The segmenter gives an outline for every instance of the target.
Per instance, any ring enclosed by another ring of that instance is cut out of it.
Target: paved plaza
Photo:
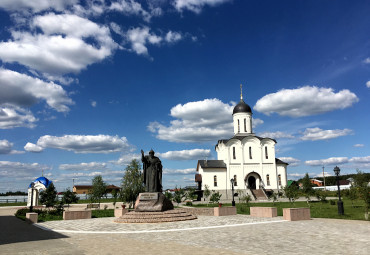
[[[0,254],[370,254],[370,222],[327,219],[314,219],[307,221],[285,222],[282,217],[270,218],[255,218],[248,215],[242,215],[218,217],[210,216],[199,216],[197,220],[171,223],[149,224],[126,224],[113,222],[114,218],[104,218],[68,221],[54,221],[30,225],[12,216],[2,214],[0,221],[3,230],[0,236]]]

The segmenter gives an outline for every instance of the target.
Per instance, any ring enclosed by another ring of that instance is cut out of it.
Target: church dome
[[[242,98],[239,103],[234,107],[233,114],[238,113],[252,113],[252,111],[249,105],[244,102]]]

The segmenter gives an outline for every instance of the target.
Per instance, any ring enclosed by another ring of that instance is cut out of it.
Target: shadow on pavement
[[[22,242],[27,242],[45,240],[64,238],[68,238],[69,237],[52,231],[43,230],[17,218],[14,216],[0,216],[0,224],[1,228],[0,235],[0,245],[4,244],[8,244]]]

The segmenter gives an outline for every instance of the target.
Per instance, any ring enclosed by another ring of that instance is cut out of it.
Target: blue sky
[[[232,110],[240,95],[239,85],[243,84],[243,98],[253,109],[254,131],[257,135],[276,138],[277,157],[289,163],[288,179],[298,179],[308,172],[312,177],[321,174],[323,165],[327,175],[332,175],[334,166],[338,165],[344,173],[354,173],[357,168],[367,172],[370,168],[369,134],[370,54],[370,1],[313,1],[159,0],[84,1],[80,0],[33,1],[11,0],[0,3],[0,192],[25,190],[28,184],[42,173],[55,183],[59,192],[74,184],[89,184],[94,175],[101,174],[107,183],[119,185],[127,163],[139,155],[140,148],[147,152],[152,148],[161,159],[164,167],[164,188],[193,185],[197,159],[217,159],[214,147],[218,140],[233,136]]]

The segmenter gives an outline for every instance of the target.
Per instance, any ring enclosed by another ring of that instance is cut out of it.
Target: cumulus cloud
[[[176,32],[169,31],[166,35],[165,38],[166,41],[170,43],[173,43],[178,41],[182,39],[182,35],[180,33]]]
[[[305,173],[288,173],[288,176],[293,177],[299,177],[300,178],[305,176]]]
[[[100,170],[104,169],[108,166],[107,165],[106,163],[92,162],[88,162],[90,163],[69,164],[63,164],[59,165],[59,169],[61,170],[76,171],[85,171]]]
[[[364,144],[356,144],[354,145],[352,146],[354,147],[364,147]]]
[[[51,0],[53,1],[47,0],[31,0],[33,1],[25,0],[4,0],[0,1],[0,8],[4,9],[8,11],[30,11],[36,13],[44,10],[48,10],[52,9],[58,11],[62,11],[67,7],[75,4],[79,2],[81,0]]]
[[[275,131],[277,132],[265,132],[258,135],[262,137],[267,137],[275,139],[286,138],[290,139],[294,139],[295,137],[293,135],[279,131]]]
[[[25,177],[32,177],[36,174],[41,174],[42,170],[49,170],[52,168],[51,167],[37,163],[26,163],[16,162],[4,161],[0,161],[0,177],[9,178],[16,177],[14,178]]]
[[[195,168],[191,168],[187,169],[165,169],[163,170],[163,174],[173,175],[184,174],[195,174]],[[194,179],[193,180],[194,182]]]
[[[306,166],[307,165],[314,166],[320,166],[335,165],[339,165],[348,163],[349,161],[347,157],[330,157],[332,158],[316,160],[311,160],[305,161]]]
[[[370,58],[369,57],[365,59],[364,58],[363,63],[368,64],[370,64]]]
[[[358,97],[353,93],[346,89],[335,93],[332,88],[319,88],[315,86],[305,86],[297,89],[283,89],[275,93],[269,94],[259,99],[254,107],[254,109],[267,115],[269,115],[275,112],[283,116],[298,117],[314,115],[336,110],[348,108],[359,101]]]
[[[92,107],[96,107],[97,106],[97,102],[95,101],[91,101],[91,105]]]
[[[352,157],[349,161],[349,162],[354,163],[370,163],[370,156],[365,156],[367,157]]]
[[[334,130],[323,130],[317,127],[315,128],[308,128],[303,132],[303,136],[299,139],[304,140],[309,140],[313,141],[318,140],[324,140],[333,139],[341,136],[345,136],[349,135],[353,133],[352,130],[348,129],[344,129],[342,130],[338,129]]]
[[[141,158],[141,154],[139,154],[127,153],[127,154],[120,155],[122,156],[117,160],[115,161],[110,161],[110,163],[118,165],[126,165],[130,163],[133,159],[140,160]]]
[[[289,164],[289,166],[298,166],[300,162],[300,160],[292,157],[279,157],[280,160]]]
[[[211,151],[208,149],[194,149],[190,150],[172,151],[169,151],[165,153],[158,153],[158,156],[164,159],[173,160],[197,160],[195,159],[210,157],[211,155]]]
[[[33,152],[38,153],[43,151],[43,148],[42,147],[32,143],[28,142],[24,147],[25,150],[29,152]]]
[[[200,13],[203,7],[207,5],[212,7],[226,2],[230,2],[232,0],[175,0],[173,4],[175,8],[179,11],[188,10],[196,13]]]
[[[4,69],[0,67],[0,104],[4,104],[8,103],[13,105],[22,106],[30,106],[36,103],[40,100],[45,100],[49,106],[59,112],[68,112],[70,107],[66,106],[74,103],[68,96],[65,90],[61,86],[51,82],[45,82],[37,78],[35,78],[13,71]]]
[[[4,104],[6,105],[0,105],[0,129],[10,129],[18,127],[26,127],[31,128],[35,127],[35,123],[37,120],[30,111],[20,107],[8,104]]]
[[[149,27],[141,27],[136,28],[133,28],[127,31],[126,39],[130,42],[131,46],[131,49],[135,52],[140,55],[148,55],[148,50],[146,46],[146,44],[150,44],[157,45],[162,41],[161,37],[151,33]]]
[[[367,88],[370,88],[370,81],[367,81],[366,84]]]
[[[179,104],[173,107],[170,112],[170,115],[176,119],[171,122],[169,127],[157,122],[151,122],[148,126],[148,130],[156,134],[158,139],[174,142],[197,142],[214,141],[223,137],[229,137],[233,135],[232,112],[234,106],[230,104],[226,104],[218,99],[206,99],[202,101],[191,102],[184,104]]]
[[[117,11],[123,13],[123,14],[128,16],[135,15],[143,17],[145,21],[149,22],[152,17],[152,13],[149,13],[148,11],[144,10],[141,4],[140,3],[133,0],[120,0],[116,2],[112,2],[109,8],[109,10],[113,11]],[[153,12],[153,14],[156,16],[158,9]]]
[[[13,144],[14,143],[12,143],[7,140],[0,140],[0,154],[10,154],[12,150]]]
[[[43,148],[54,148],[63,150],[72,151],[76,153],[112,153],[130,149],[130,145],[125,137],[112,136],[106,135],[65,135],[61,137],[47,135],[39,138],[37,142],[37,145]]]
[[[30,28],[36,31],[41,31],[44,33],[36,33],[24,32],[11,30],[12,40],[0,43],[0,58],[5,62],[12,63],[16,62],[26,66],[34,70],[51,75],[61,75],[69,73],[77,73],[89,65],[98,62],[111,55],[114,49],[118,47],[111,37],[109,28],[105,26],[101,26],[87,19],[71,14],[59,14],[49,13],[42,16],[36,16],[30,23]],[[92,42],[88,44],[87,39]]]

